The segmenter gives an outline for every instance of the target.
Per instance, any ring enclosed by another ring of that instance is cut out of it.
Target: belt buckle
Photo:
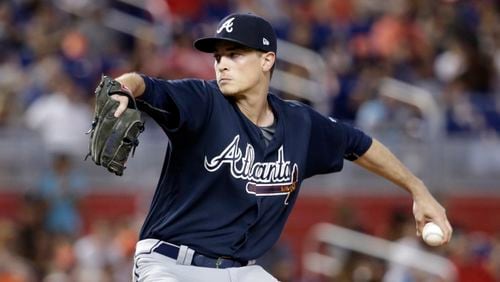
[[[225,260],[231,262],[231,265],[228,267],[234,266],[234,262],[235,262],[232,257],[228,256],[221,256],[216,259],[215,266],[217,269],[221,268],[221,266]]]
[[[218,257],[215,263],[216,268],[219,269],[224,259],[223,257]]]

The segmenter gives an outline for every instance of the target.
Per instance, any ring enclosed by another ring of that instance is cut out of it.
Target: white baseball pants
[[[277,280],[260,266],[254,265],[221,269],[180,264],[179,261],[183,261],[183,259],[176,260],[153,251],[160,241],[155,239],[146,239],[138,242],[136,246],[136,250],[134,259],[133,282],[182,282],[186,281],[193,282],[253,282],[257,281],[262,282],[276,282]]]

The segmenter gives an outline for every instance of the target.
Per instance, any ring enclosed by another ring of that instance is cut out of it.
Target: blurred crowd
[[[16,202],[15,213],[4,218],[0,217],[0,282],[29,282],[42,281],[46,282],[95,281],[130,281],[133,257],[137,240],[140,222],[135,220],[132,214],[115,219],[105,215],[100,218],[85,217],[82,202],[87,195],[86,190],[88,186],[84,175],[76,168],[70,155],[59,153],[52,156],[51,164],[37,180],[37,184],[26,191]]]
[[[51,282],[95,281],[100,282],[131,281],[132,275],[133,256],[138,232],[137,224],[128,219],[114,220],[92,220],[86,231],[75,233],[79,229],[67,230],[54,230],[49,224],[53,206],[52,202],[31,195],[26,197],[20,213],[15,221],[0,218],[0,282],[34,282],[38,281]]]
[[[102,73],[114,76],[126,71],[136,71],[165,78],[198,77],[209,79],[213,77],[212,58],[192,49],[193,38],[212,33],[217,22],[224,16],[233,11],[250,11],[266,17],[275,27],[279,38],[318,52],[326,62],[330,114],[340,119],[352,122],[369,131],[383,130],[396,124],[411,131],[423,116],[415,108],[402,106],[399,102],[380,96],[379,86],[382,78],[391,77],[430,92],[439,106],[446,121],[443,131],[451,135],[482,136],[500,132],[500,9],[498,1],[484,0],[398,0],[382,1],[360,0],[319,0],[313,1],[216,0],[204,1],[156,0],[136,1],[141,5],[130,5],[135,1],[72,1],[8,0],[0,3],[0,127],[26,127],[38,131],[44,136],[49,146],[82,148],[74,136],[87,126],[93,91]],[[277,66],[310,79],[316,79],[298,66],[283,64]],[[71,114],[72,119],[63,119]]]
[[[318,271],[303,270],[303,281],[320,282],[332,281],[341,282],[372,282],[376,281],[387,282],[443,282],[447,281],[468,282],[493,282],[500,281],[500,237],[482,232],[468,230],[454,224],[453,237],[449,244],[438,247],[430,247],[415,235],[415,224],[413,216],[405,209],[396,208],[392,212],[387,229],[377,236],[400,244],[399,248],[389,249],[388,245],[386,251],[392,261],[386,260],[363,253],[324,243],[316,243],[313,248],[308,248],[308,252],[313,251],[325,256],[320,259],[324,266]],[[345,204],[335,207],[342,210],[333,222],[334,224],[367,234],[377,233],[360,223],[353,208]],[[409,252],[407,248],[430,252],[445,258],[449,260],[450,267],[431,257],[420,257],[415,253]],[[377,250],[380,246],[371,245],[371,250]],[[289,277],[279,281],[296,281]],[[424,267],[433,271],[423,271]],[[418,261],[423,259],[429,261]]]
[[[115,76],[127,71],[135,71],[169,79],[188,77],[213,78],[213,58],[192,49],[193,38],[212,33],[217,22],[228,13],[235,11],[250,11],[269,19],[275,27],[279,38],[318,52],[325,59],[328,77],[329,113],[337,118],[354,123],[368,131],[389,130],[395,125],[413,135],[423,115],[414,108],[381,96],[379,90],[381,78],[392,77],[430,92],[441,109],[446,122],[442,132],[448,135],[473,137],[486,136],[497,138],[500,128],[500,3],[492,0],[272,0],[151,0],[137,1],[7,0],[0,3],[0,131],[21,128],[36,132],[44,142],[39,149],[51,152],[51,164],[30,193],[26,196],[17,221],[0,220],[0,282],[37,281],[129,281],[134,243],[138,232],[137,222],[130,220],[108,222],[96,221],[84,230],[78,203],[85,195],[85,177],[71,170],[71,157],[86,155],[87,139],[83,134],[90,126],[94,89],[102,74]],[[490,280],[469,280],[465,278],[459,281],[500,281],[499,264],[499,239],[470,233],[457,232],[453,243],[441,251],[458,265]],[[272,252],[284,263],[270,266],[283,281],[293,281],[285,259],[290,257],[288,250],[277,249]],[[374,270],[370,279],[358,270],[359,280],[352,278],[357,267],[353,266],[349,277],[332,281],[383,281]],[[312,78],[298,66],[279,65],[283,69]],[[428,281],[409,276],[400,281]],[[385,271],[391,267],[375,262]],[[363,266],[366,260],[352,260]]]

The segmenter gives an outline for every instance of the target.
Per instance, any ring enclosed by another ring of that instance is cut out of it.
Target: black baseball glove
[[[125,164],[132,150],[132,157],[139,143],[138,137],[144,129],[144,122],[142,121],[140,112],[137,108],[135,100],[128,90],[123,87],[119,82],[104,75],[95,91],[96,99],[94,117],[91,129],[86,133],[90,134],[89,152],[86,158],[90,156],[96,164],[105,167],[111,172],[119,176],[123,175]],[[119,102],[110,98],[110,96],[115,94],[129,96],[129,104],[127,109],[118,118],[113,115],[117,109]]]

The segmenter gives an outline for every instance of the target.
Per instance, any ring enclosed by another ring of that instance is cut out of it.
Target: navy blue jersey
[[[270,143],[266,146],[262,131],[243,114],[233,100],[221,93],[215,81],[194,80],[190,79],[167,81],[143,76],[146,86],[145,93],[137,99],[140,109],[148,114],[164,129],[170,140],[160,178],[151,206],[140,235],[141,239],[154,238],[173,243],[186,245],[203,254],[216,257],[227,256],[243,260],[256,259],[265,253],[278,239],[296,200],[303,180],[317,174],[336,172],[342,169],[344,158],[352,160],[364,153],[371,144],[371,138],[354,128],[330,118],[326,118],[309,107],[297,102],[285,101],[271,94],[267,97],[276,118],[276,126],[274,136]]]

